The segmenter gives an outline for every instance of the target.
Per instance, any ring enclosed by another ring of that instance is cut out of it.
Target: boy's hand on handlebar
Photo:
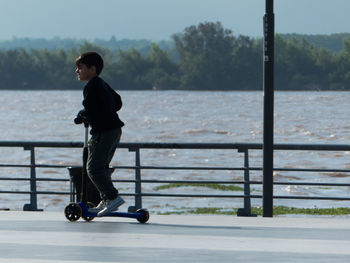
[[[79,111],[79,112],[74,120],[75,125],[76,124],[80,124],[85,123],[85,124],[89,122],[87,117],[86,114],[85,110],[83,110]]]

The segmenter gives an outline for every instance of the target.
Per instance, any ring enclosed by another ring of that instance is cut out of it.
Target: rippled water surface
[[[262,142],[263,92],[196,92],[174,91],[121,91],[124,104],[119,116],[126,124],[123,130],[122,142],[217,142],[221,143],[244,142]],[[76,113],[81,107],[82,91],[0,91],[0,118],[3,124],[0,141],[82,141],[83,128],[72,123]],[[350,144],[350,92],[275,92],[275,143],[338,144]],[[141,155],[142,165],[191,166],[219,166],[242,167],[243,163],[242,154],[236,151],[202,150],[142,150]],[[284,168],[323,168],[350,169],[350,152],[309,152],[275,151],[275,167]],[[241,199],[209,199],[167,198],[144,198],[143,205],[153,211],[164,211],[175,210],[180,207],[240,207],[244,204]],[[141,173],[144,179],[192,179],[215,180],[242,180],[243,173],[239,171],[191,171],[145,170]],[[349,173],[326,173],[284,172],[276,171],[274,181],[349,183]],[[79,165],[81,161],[81,149],[36,149],[36,162],[40,164],[65,164]],[[274,187],[275,195],[328,196],[349,196],[349,188],[293,186],[282,185]],[[0,147],[0,163],[29,164],[29,152],[19,148],[6,148]],[[186,187],[155,191],[155,184],[143,184],[143,192],[174,193],[190,193],[241,194],[241,192],[225,192],[199,187]],[[39,195],[38,206],[47,210],[61,210],[69,200],[66,196]],[[275,204],[312,207],[335,206],[348,206],[350,202],[276,200]],[[28,202],[28,195],[18,195],[0,194],[0,207],[9,207],[13,209],[21,209],[24,203]],[[134,165],[134,153],[119,149],[111,165]],[[66,169],[37,168],[38,177],[49,177],[69,178]],[[11,190],[29,191],[28,182],[2,181],[0,191]],[[0,168],[0,177],[29,177],[29,169]],[[69,191],[69,184],[59,182],[52,183],[38,182],[38,191],[52,190]],[[250,151],[250,166],[262,167],[262,151]],[[128,179],[133,178],[133,170],[120,170],[113,174],[115,178]],[[120,192],[130,192],[134,189],[132,184],[119,184]],[[252,179],[261,181],[261,171],[251,172]],[[252,185],[253,194],[261,194],[261,186]],[[253,199],[253,205],[261,205],[261,199]],[[132,199],[128,199],[128,205],[132,205]]]

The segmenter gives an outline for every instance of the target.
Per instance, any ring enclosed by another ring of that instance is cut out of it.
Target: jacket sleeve
[[[89,120],[95,120],[97,111],[96,89],[94,89],[91,85],[87,85],[84,89],[84,98],[82,103],[84,107],[85,111],[85,115],[87,116]]]

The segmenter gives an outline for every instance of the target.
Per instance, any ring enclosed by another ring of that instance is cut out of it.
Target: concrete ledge
[[[251,218],[224,216],[176,215],[166,216],[152,215],[148,224],[141,224],[132,219],[118,218],[97,218],[91,222],[80,221],[73,223],[66,220],[63,213],[48,212],[0,211],[0,262],[151,262],[321,262],[348,262],[350,257],[350,220],[346,218],[318,218],[280,218]]]

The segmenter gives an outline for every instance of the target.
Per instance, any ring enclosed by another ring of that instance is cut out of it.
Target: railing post
[[[274,10],[273,12],[274,0],[266,0],[266,13],[264,16],[264,99],[263,144],[263,217],[273,217],[273,173],[274,135],[274,45],[275,23]]]
[[[30,152],[30,162],[31,166],[30,171],[30,204],[26,204],[23,206],[23,210],[26,211],[42,211],[42,209],[38,209],[37,206],[37,195],[36,178],[35,159],[35,150],[33,146],[29,146],[31,147],[24,147],[24,150],[29,150]]]
[[[135,212],[139,209],[142,208],[142,196],[141,177],[141,169],[140,152],[140,148],[135,148],[137,149],[129,149],[129,151],[135,151],[135,206],[130,206],[128,209],[129,212]]]
[[[243,149],[245,150],[239,149],[238,152],[244,152],[244,199],[244,208],[242,208],[238,209],[237,214],[237,216],[256,216],[255,214],[251,214],[251,207],[250,188],[250,181],[249,162],[249,152],[247,148]]]

